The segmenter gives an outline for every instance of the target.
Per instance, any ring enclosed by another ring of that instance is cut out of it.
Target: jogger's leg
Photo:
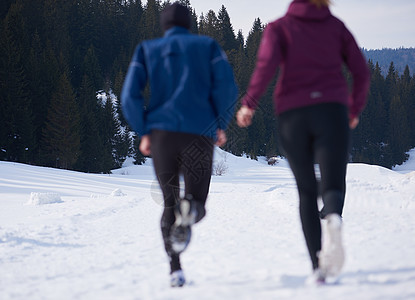
[[[348,125],[348,118],[346,106],[338,105],[325,105],[320,114],[315,116],[315,133],[316,139],[314,145],[314,149],[315,157],[320,166],[321,180],[321,195],[324,203],[324,207],[321,213],[323,218],[329,214],[335,213],[341,216],[343,211],[346,184],[345,180],[349,149],[349,139],[350,131]]]
[[[321,107],[317,114],[313,114],[313,132],[315,137],[314,148],[315,157],[320,166],[321,180],[321,193],[324,205],[320,215],[324,218],[323,231],[323,242],[322,249],[319,255],[319,267],[325,276],[337,276],[340,272],[343,266],[345,258],[342,240],[342,223],[341,216],[343,211],[345,192],[345,180],[348,157],[349,145],[349,131],[347,107],[337,104],[328,104]]]
[[[192,137],[188,147],[182,151],[182,157],[183,161],[182,165],[182,169],[185,185],[185,198],[190,201],[197,212],[195,223],[199,222],[206,214],[205,207],[210,185],[212,171],[213,151],[213,141],[204,137]],[[189,159],[191,157],[194,159]]]
[[[298,189],[300,202],[299,208],[302,227],[313,268],[314,269],[318,268],[318,253],[321,249],[321,228],[317,204],[317,198],[318,192],[317,183],[314,171],[314,159],[312,145],[313,139],[308,130],[306,110],[293,113],[286,113],[280,116],[279,120],[280,136],[281,143],[292,170],[295,177]]]
[[[179,189],[178,187],[179,183],[178,176],[163,174],[165,175],[159,175],[158,178],[164,197],[164,205],[165,205],[160,222],[162,235],[165,249],[169,257],[170,262],[171,272],[181,269],[179,254],[175,253],[172,248],[172,244],[170,238],[171,229],[175,221],[174,210],[179,198]]]
[[[176,251],[172,246],[172,237],[181,239],[180,232],[185,231],[190,228],[177,228],[186,230],[172,230],[178,226],[175,223],[176,218],[175,213],[180,202],[179,173],[183,172],[185,183],[185,193],[193,196],[198,212],[197,222],[206,214],[204,208],[209,188],[211,174],[213,151],[213,141],[197,135],[182,133],[154,130],[151,135],[153,163],[158,180],[163,193],[165,207],[162,215],[161,224],[162,233],[166,251],[169,255],[171,268],[172,272],[181,269],[178,251],[180,252],[177,247],[180,243],[175,245]],[[187,242],[183,242],[187,247],[188,239]]]
[[[282,114],[279,118],[281,143],[284,149],[297,182],[300,198],[300,212],[303,229],[312,264],[315,269],[319,267],[318,253],[321,249],[321,228],[317,206],[317,185],[314,172],[314,161],[320,163],[321,181],[321,190],[326,213],[340,215],[343,210],[345,186],[345,176],[347,161],[349,129],[348,124],[347,108],[339,104],[323,104],[304,108]]]
[[[170,236],[171,229],[175,221],[175,216],[174,211],[175,207],[179,202],[179,167],[178,152],[174,146],[175,144],[168,132],[160,131],[153,131],[151,135],[152,151],[153,162],[156,175],[163,194],[164,204],[164,208],[160,222],[162,235],[164,243],[165,249],[169,257],[170,262],[171,272],[181,269],[179,255],[173,251]]]
[[[317,185],[314,173],[314,167],[312,162],[308,163],[308,167],[304,164],[289,163],[296,179],[299,195],[299,206],[302,228],[312,264],[313,269],[318,268],[318,253],[321,249],[321,227],[317,204]]]

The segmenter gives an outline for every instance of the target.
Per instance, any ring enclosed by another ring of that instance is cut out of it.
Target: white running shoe
[[[326,280],[324,272],[319,268],[316,268],[311,275],[307,278],[306,283],[309,286],[319,286],[325,284]]]
[[[345,258],[344,250],[342,240],[342,221],[341,217],[337,214],[328,214],[325,218],[322,224],[323,243],[321,252],[319,254],[319,266],[325,277],[334,277],[339,275],[341,271],[344,264]]]
[[[186,282],[183,271],[181,270],[176,270],[178,271],[174,271],[171,275],[170,283],[171,287],[182,287],[185,283]]]

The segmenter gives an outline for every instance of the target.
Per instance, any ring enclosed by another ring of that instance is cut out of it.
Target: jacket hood
[[[323,7],[323,6],[319,8],[313,4],[308,1],[310,0],[293,0],[288,8],[287,15],[293,16],[299,18],[310,20],[323,20],[327,18],[331,15],[330,11],[328,7]]]

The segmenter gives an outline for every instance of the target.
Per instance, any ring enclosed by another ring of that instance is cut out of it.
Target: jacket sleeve
[[[343,43],[343,58],[345,63],[350,71],[352,75],[353,81],[352,91],[349,97],[349,114],[350,118],[358,117],[363,110],[366,104],[367,98],[367,94],[369,89],[370,83],[370,74],[368,66],[366,61],[354,38],[348,29],[344,26]]]
[[[121,94],[121,105],[123,114],[131,128],[141,136],[149,133],[147,132],[145,121],[144,110],[142,92],[146,85],[147,81],[147,73],[144,56],[143,48],[140,44],[136,49],[130,64],[124,83]]]
[[[255,69],[251,77],[246,94],[242,100],[242,104],[252,109],[256,108],[262,95],[263,95],[269,83],[275,74],[282,58],[282,41],[280,37],[278,37],[278,33],[275,22],[268,24],[263,33],[257,55],[257,59]]]
[[[217,128],[225,130],[227,127],[234,114],[235,105],[237,100],[237,96],[238,90],[234,78],[233,71],[224,52],[216,42],[213,42],[211,59],[212,79],[212,85],[211,100],[215,110],[217,119]]]

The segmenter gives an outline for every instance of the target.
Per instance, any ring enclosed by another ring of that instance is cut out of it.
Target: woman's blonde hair
[[[328,7],[331,3],[331,1],[329,0],[310,0],[310,2],[318,7],[324,6]]]

